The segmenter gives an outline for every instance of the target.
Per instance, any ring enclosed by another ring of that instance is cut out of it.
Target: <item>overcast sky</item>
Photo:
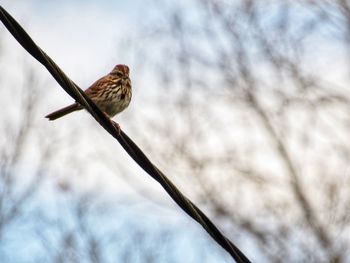
[[[102,0],[98,1],[86,0],[73,1],[65,0],[60,1],[32,0],[1,0],[1,5],[20,22],[36,43],[76,82],[84,89],[102,75],[106,74],[116,63],[126,63],[133,69],[133,62],[128,55],[123,53],[116,45],[126,35],[130,37],[137,32],[141,24],[147,20],[151,11],[148,0]],[[60,103],[54,101],[58,96],[67,102],[71,100],[58,86],[41,65],[24,51],[2,25],[0,31],[0,36],[4,38],[6,54],[2,63],[9,68],[16,67],[20,58],[26,57],[28,61],[42,69],[43,76],[51,80],[50,85],[54,87],[52,93],[55,99],[47,103],[50,110],[54,110]],[[334,61],[334,57],[339,57],[338,62],[346,58],[337,52],[337,47],[332,44],[331,49],[321,50],[324,54],[330,54],[321,65],[328,70],[328,59]],[[135,177],[142,173],[133,161],[120,151],[116,142],[110,150],[119,149],[115,156],[124,156],[129,163],[126,166],[135,171]],[[161,190],[157,183],[147,176],[138,179],[146,184],[151,184],[157,188],[166,202],[174,204]],[[82,115],[77,115],[57,124],[51,124],[63,128],[72,120],[78,120]],[[339,78],[340,69],[327,74],[327,79]],[[132,111],[135,104],[135,98],[128,111]],[[136,102],[140,89],[135,94]],[[40,118],[47,112],[44,110]],[[125,113],[121,118],[129,114]]]
[[[128,56],[124,54],[116,47],[116,43],[123,38],[123,34],[136,34],[138,26],[144,19],[147,2],[143,0],[119,1],[111,0],[93,1],[89,0],[73,1],[66,0],[60,1],[32,0],[2,0],[1,4],[24,28],[38,45],[76,82],[84,89],[102,75],[106,74],[116,63],[126,63],[133,69],[132,62],[127,60]],[[6,53],[1,64],[7,69],[2,72],[2,77],[8,77],[13,82],[14,77],[6,74],[16,74],[17,67],[23,58],[38,69],[37,73],[49,80],[50,91],[53,102],[47,101],[48,107],[52,110],[59,104],[56,100],[72,101],[70,97],[63,92],[42,66],[24,50],[3,26],[0,26],[0,35],[4,41],[4,49]],[[134,176],[138,177],[145,185],[150,184],[156,187],[166,202],[174,206],[173,202],[161,190],[158,184],[148,176],[140,177],[141,170],[118,146],[114,141],[110,151],[119,150],[116,154],[119,159],[121,154],[135,171]],[[189,223],[196,227],[193,229],[207,236],[200,227],[177,209],[174,210],[173,217],[177,212]],[[114,187],[117,183],[120,189],[126,190],[124,186],[128,184],[121,184],[113,177],[105,183],[112,186],[112,191],[116,191]],[[21,244],[22,236],[18,236],[18,231],[15,231],[12,245],[17,248],[26,246]],[[58,128],[68,127],[72,120],[77,120],[78,116],[73,117],[57,124],[49,124]],[[48,203],[52,201],[48,196],[48,189],[45,187],[43,195]],[[45,112],[40,112],[40,120],[44,122],[43,116]],[[101,171],[97,179],[102,182]],[[14,249],[5,247],[4,250],[12,251]],[[92,132],[92,136],[102,136],[106,134],[97,135]],[[136,207],[128,210],[139,211]],[[154,210],[151,214],[161,214]],[[168,216],[166,218],[168,225],[170,224]],[[159,218],[157,218],[157,228],[159,225]],[[101,137],[95,137],[97,142]],[[86,178],[83,183],[89,183]],[[107,184],[104,192],[108,189]],[[122,192],[118,190],[118,195]],[[47,204],[48,209],[51,204]],[[191,233],[189,237],[195,234]],[[31,248],[27,248],[32,252]]]
[[[5,0],[2,5],[18,20],[19,20],[38,45],[44,50],[73,78],[84,78],[80,75],[88,73],[103,74],[111,68],[116,62],[128,64],[128,61],[118,61],[118,50],[115,46],[124,33],[133,34],[137,27],[137,23],[141,20],[138,15],[147,1],[134,0],[128,1],[113,1],[109,0],[97,1],[53,1],[31,0],[25,1]],[[96,77],[93,75],[90,82]],[[15,43],[10,36],[12,43]],[[1,31],[5,30],[1,27]]]

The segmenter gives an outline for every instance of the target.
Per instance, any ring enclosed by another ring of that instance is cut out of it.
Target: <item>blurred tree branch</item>
[[[229,233],[236,235],[242,232],[241,239],[255,245],[250,254],[254,261],[279,262],[346,262],[348,238],[349,218],[343,216],[350,198],[348,193],[350,182],[348,168],[350,148],[347,137],[350,131],[350,113],[348,89],[350,63],[341,59],[349,50],[348,40],[350,26],[349,3],[343,0],[333,1],[234,1],[195,0],[175,3],[154,1],[158,9],[160,24],[153,23],[146,26],[138,41],[142,41],[146,49],[138,48],[148,65],[154,65],[156,74],[154,78],[163,89],[151,103],[161,106],[164,117],[142,116],[159,136],[160,144],[172,145],[171,149],[158,147],[154,153],[158,158],[163,158],[163,165],[172,162],[189,176],[177,178],[177,182],[198,191],[192,197],[205,204],[208,210],[218,217]]]

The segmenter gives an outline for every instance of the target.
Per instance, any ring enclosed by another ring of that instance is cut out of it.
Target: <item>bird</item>
[[[111,118],[126,109],[129,105],[131,100],[132,94],[132,88],[131,81],[129,75],[129,66],[122,64],[117,64],[110,73],[104,76],[93,83],[90,87],[85,90],[86,95],[95,103],[104,114]],[[72,104],[51,113],[44,117],[52,121],[62,117],[75,111],[83,110],[81,109],[85,108],[77,102]]]

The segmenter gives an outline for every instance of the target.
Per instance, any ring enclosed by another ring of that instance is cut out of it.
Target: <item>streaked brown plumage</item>
[[[127,108],[131,100],[132,92],[131,81],[129,77],[129,68],[125,65],[120,64],[115,66],[113,70],[107,75],[101,78],[91,85],[85,92],[100,109],[102,111],[110,117],[112,117],[121,112],[126,108]],[[77,102],[54,112],[46,116],[49,120],[54,120],[58,118],[62,117],[72,112],[83,109],[83,107]]]

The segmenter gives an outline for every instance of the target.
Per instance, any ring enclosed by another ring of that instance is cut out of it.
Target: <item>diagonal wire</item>
[[[0,19],[8,30],[22,46],[26,50],[45,67],[65,91],[78,102],[85,107],[100,125],[115,138],[116,138],[125,150],[135,161],[145,171],[153,178],[160,183],[163,188],[170,196],[184,211],[201,225],[215,241],[225,249],[237,263],[250,263],[249,259],[226,237],[225,237],[211,221],[201,210],[179,191],[176,187],[146,156],[141,150],[122,130],[118,131],[115,127],[115,123],[104,115],[85,93],[72,81],[67,77],[64,73],[46,53],[38,47],[26,32],[10,14],[0,5]]]

